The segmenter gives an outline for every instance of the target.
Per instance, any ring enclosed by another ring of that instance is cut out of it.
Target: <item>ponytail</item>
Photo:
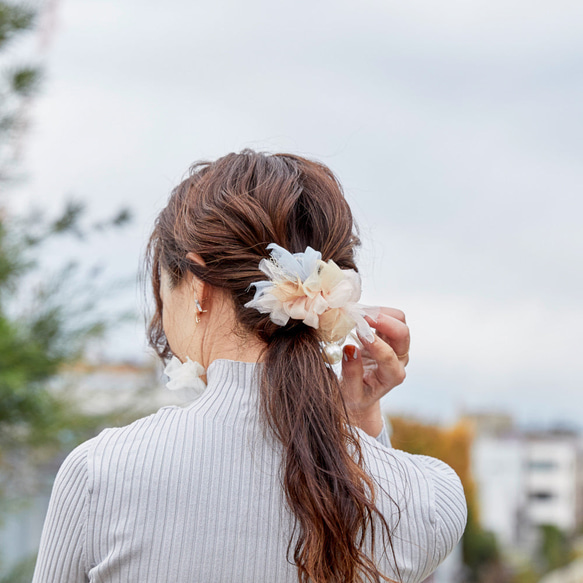
[[[349,424],[338,377],[323,359],[316,331],[302,325],[291,330],[280,329],[272,336],[265,354],[261,386],[261,406],[267,423],[283,446],[282,479],[286,500],[296,519],[294,534],[288,546],[288,559],[293,546],[293,562],[297,565],[299,581],[303,583],[346,582],[391,580],[379,572],[366,552],[364,532],[370,531],[373,547],[370,551],[374,557],[374,513],[379,514],[375,504],[373,480],[363,469],[360,445],[357,437]]]

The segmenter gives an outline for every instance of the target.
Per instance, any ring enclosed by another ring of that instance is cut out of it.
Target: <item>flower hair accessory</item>
[[[246,303],[245,307],[254,308],[263,313],[269,313],[271,321],[283,327],[291,319],[301,320],[307,325],[320,331],[322,340],[326,342],[338,342],[343,340],[355,327],[360,336],[370,341],[374,340],[374,332],[363,316],[367,315],[376,319],[380,309],[357,304],[361,294],[361,286],[359,274],[352,269],[342,270],[332,259],[325,263],[321,258],[321,253],[308,246],[304,252],[293,254],[272,242],[267,248],[271,253],[271,257],[260,261],[259,268],[269,279],[250,284],[256,288],[254,299]]]
[[[200,377],[206,373],[205,369],[200,363],[193,361],[187,356],[184,363],[179,360],[175,355],[165,367],[164,372],[170,379],[166,384],[167,388],[173,391],[187,389],[190,397],[197,399],[203,393],[207,385]]]

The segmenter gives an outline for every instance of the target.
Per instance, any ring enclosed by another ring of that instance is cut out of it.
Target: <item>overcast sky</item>
[[[235,1],[65,0],[58,4],[52,20],[44,90],[31,109],[31,127],[24,143],[22,167],[29,179],[10,195],[14,209],[25,210],[33,202],[54,210],[70,194],[87,201],[91,218],[103,218],[125,204],[135,212],[134,226],[97,244],[62,252],[82,254],[84,261],[106,263],[106,275],[134,277],[149,233],[171,190],[195,159],[216,157],[248,147],[271,151],[290,151],[323,160],[340,178],[359,223],[364,242],[360,256],[365,302],[396,306],[405,310],[413,334],[408,379],[385,400],[386,409],[446,421],[467,409],[510,410],[523,424],[580,423],[583,413],[583,225],[583,4],[580,0],[547,2],[500,0],[478,1],[301,0],[285,4],[265,0]],[[107,353],[114,357],[143,357],[146,353],[141,323],[109,339]],[[132,287],[118,296],[119,305],[141,307],[139,289]]]

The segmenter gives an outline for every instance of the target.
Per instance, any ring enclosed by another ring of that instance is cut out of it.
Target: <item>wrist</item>
[[[355,425],[363,430],[369,435],[376,438],[381,432],[383,428],[383,420],[381,411],[380,400],[378,400],[368,407],[363,409],[353,409],[349,414],[351,424]]]

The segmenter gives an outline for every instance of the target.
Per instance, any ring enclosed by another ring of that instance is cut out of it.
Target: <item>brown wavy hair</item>
[[[338,377],[324,361],[318,331],[294,319],[282,327],[273,324],[267,315],[243,306],[255,295],[251,283],[266,278],[257,267],[261,259],[268,256],[267,245],[274,242],[293,253],[304,251],[308,245],[321,252],[323,261],[331,259],[342,269],[355,269],[354,250],[359,244],[351,212],[340,184],[330,169],[321,163],[291,154],[265,154],[246,149],[239,153],[231,153],[215,161],[198,161],[191,168],[188,177],[173,190],[168,203],[157,218],[145,255],[157,308],[148,326],[148,341],[163,361],[172,355],[162,327],[162,303],[160,295],[160,267],[170,274],[171,284],[177,285],[188,271],[207,284],[230,292],[240,330],[254,334],[266,344],[260,381],[262,417],[283,447],[281,477],[287,503],[296,520],[288,547],[288,559],[292,551],[300,583],[391,581],[374,565],[375,521],[383,530],[383,551],[392,546],[391,531],[376,504],[373,478],[366,472],[358,436],[350,424]],[[190,250],[202,256],[204,266],[185,258]],[[370,557],[366,547],[367,535],[371,539]]]

